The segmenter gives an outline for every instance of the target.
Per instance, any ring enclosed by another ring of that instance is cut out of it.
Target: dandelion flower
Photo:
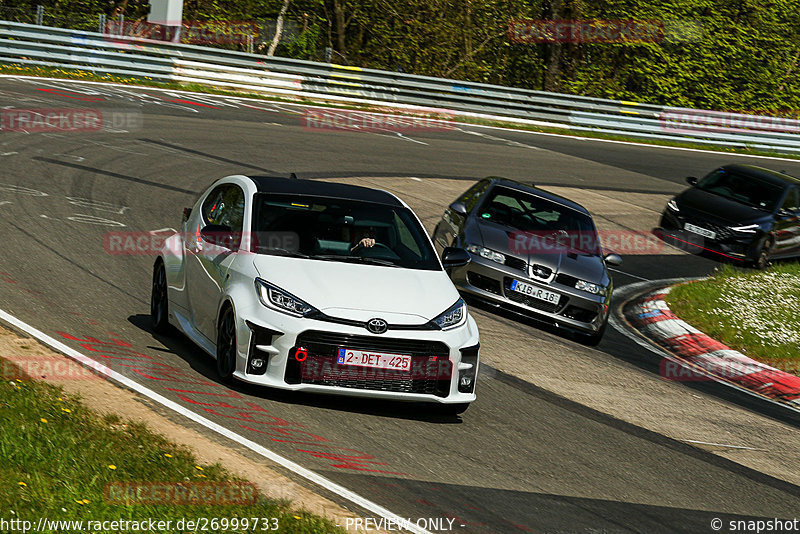
[[[106,467],[109,467],[107,468],[111,470],[115,470],[118,468],[115,465],[111,464]]]
[[[21,481],[17,483],[19,484],[18,485],[22,487],[27,487],[27,484],[25,482]]]
[[[203,471],[203,468],[200,466],[196,466],[194,467],[198,470]]]
[[[168,458],[172,458],[174,456],[170,455],[172,454],[166,453],[163,455]]]
[[[42,418],[39,420],[43,423],[48,423],[48,420],[46,418]]]

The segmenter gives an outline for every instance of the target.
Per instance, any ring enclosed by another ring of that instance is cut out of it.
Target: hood
[[[531,265],[537,264],[547,267],[556,273],[562,273],[591,282],[605,283],[607,276],[605,264],[601,257],[564,249],[553,249],[543,252],[534,250],[527,253],[520,253],[512,252],[513,237],[515,230],[491,222],[475,221],[472,226],[466,227],[466,236],[468,241],[478,244],[496,251],[525,259]]]
[[[254,255],[254,265],[261,278],[289,292],[330,316],[352,320],[365,321],[378,317],[394,324],[419,324],[435,318],[458,300],[459,295],[445,271],[429,271],[379,266],[263,255]]]
[[[680,210],[688,215],[696,214],[726,224],[738,225],[751,223],[769,216],[767,212],[702,190],[693,186],[677,196],[675,200]]]

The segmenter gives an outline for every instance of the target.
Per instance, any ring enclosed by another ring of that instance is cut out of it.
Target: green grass
[[[167,532],[189,532],[174,526],[182,518],[277,518],[281,533],[318,533],[343,532],[326,519],[304,512],[293,512],[289,502],[273,500],[259,494],[255,504],[115,504],[105,499],[105,488],[110,483],[128,482],[159,483],[218,482],[241,483],[245,481],[232,476],[220,465],[200,465],[188,450],[149,430],[143,425],[123,421],[114,415],[100,416],[76,399],[67,397],[58,388],[41,382],[4,377],[0,386],[0,518],[32,521],[35,526],[42,516],[51,520],[172,520],[174,525]],[[257,529],[227,528],[226,532],[261,532],[259,524]],[[100,532],[114,532],[118,530],[94,530]]]
[[[800,374],[800,263],[778,263],[766,271],[740,270],[726,265],[708,279],[680,285],[673,288],[666,299],[669,306],[680,318],[714,338],[754,359],[761,361],[790,373]]]
[[[213,86],[189,83],[165,83],[156,81],[150,78],[123,77],[107,74],[97,74],[81,70],[31,66],[18,64],[0,64],[0,74],[9,74],[83,80],[87,81],[106,82],[179,90],[227,96],[254,98],[268,101],[287,102],[318,106],[322,103],[306,99],[282,98],[251,92],[240,92],[221,89]],[[637,143],[658,146],[706,150],[723,153],[731,153],[748,155],[780,157],[788,159],[800,159],[800,154],[795,154],[772,151],[726,147],[698,142],[690,142],[647,139],[630,136],[609,134],[589,131],[574,131],[566,128],[544,127],[527,124],[490,120],[472,117],[446,115],[432,118],[441,118],[460,124],[490,126],[502,128],[606,140]],[[323,106],[342,109],[386,112],[382,106],[357,105],[346,105],[326,102]],[[396,115],[414,115],[397,110]]]

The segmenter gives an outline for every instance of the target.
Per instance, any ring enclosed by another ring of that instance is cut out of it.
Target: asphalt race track
[[[478,400],[460,419],[429,415],[419,406],[275,392],[242,385],[230,389],[217,382],[212,360],[180,337],[158,337],[149,330],[150,255],[108,253],[107,232],[145,232],[179,227],[181,214],[214,179],[233,173],[276,174],[362,183],[398,191],[430,226],[449,201],[480,177],[499,175],[552,187],[596,191],[594,213],[613,223],[615,214],[602,209],[630,196],[642,199],[636,230],[647,230],[658,222],[654,206],[684,187],[684,176],[704,173],[735,158],[730,156],[468,127],[409,133],[325,131],[306,126],[302,107],[221,97],[199,97],[141,89],[0,78],[2,105],[18,108],[88,108],[138,114],[143,118],[105,131],[32,133],[4,131],[0,139],[0,218],[3,252],[0,256],[0,308],[165,396],[370,499],[404,518],[454,518],[457,532],[709,532],[712,517],[797,517],[800,488],[574,402],[515,371],[516,362],[532,357],[612,365],[645,385],[655,373],[640,362],[643,348],[611,328],[599,348],[589,348],[537,325],[473,308],[482,333],[484,367],[478,385]],[[712,259],[674,252],[662,254],[624,256],[625,263],[614,273],[616,288],[644,280],[707,275],[717,264]],[[734,160],[759,164],[800,175],[800,162],[738,158]],[[680,384],[668,384],[678,396],[699,394]],[[352,292],[380,290],[354,287]]]

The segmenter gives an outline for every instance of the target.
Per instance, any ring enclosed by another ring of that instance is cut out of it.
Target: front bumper
[[[235,377],[245,382],[288,390],[407,401],[420,401],[446,404],[471,402],[476,399],[475,388],[479,365],[478,349],[479,341],[477,326],[470,315],[465,324],[451,330],[390,330],[381,335],[372,334],[363,328],[313,319],[292,317],[259,305],[246,310],[238,310],[238,356]],[[336,354],[339,348],[344,348],[413,356],[411,370],[406,372],[338,365]],[[264,363],[257,368],[253,365],[258,358]]]
[[[742,261],[755,261],[760,253],[760,246],[765,234],[761,231],[748,234],[737,234],[727,226],[717,223],[677,214],[668,209],[663,212],[660,222],[660,227],[668,240],[671,236],[674,245],[688,252],[697,254],[707,252]],[[714,231],[716,235],[713,239],[684,230],[687,222],[694,225]]]
[[[561,328],[591,334],[598,332],[606,320],[610,296],[595,295],[575,289],[574,285],[570,286],[559,282],[559,275],[549,282],[532,278],[526,272],[473,255],[470,263],[451,272],[451,278],[460,291],[502,307],[510,311],[554,324]],[[551,304],[514,292],[510,288],[511,279],[531,284],[561,295],[558,304]]]

